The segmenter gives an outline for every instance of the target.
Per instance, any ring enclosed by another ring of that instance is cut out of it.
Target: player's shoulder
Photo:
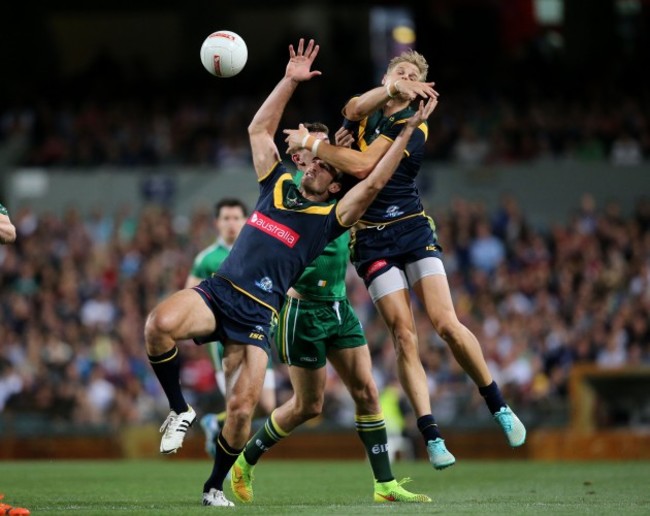
[[[284,174],[291,175],[288,170],[286,165],[281,160],[277,160],[264,175],[259,176],[258,181],[261,184],[275,183],[280,179],[284,179]]]

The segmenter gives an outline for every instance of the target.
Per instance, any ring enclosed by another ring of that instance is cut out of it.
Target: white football
[[[247,61],[248,53],[247,47],[245,41],[237,34],[231,31],[223,30],[214,32],[207,37],[202,44],[200,52],[201,61],[206,70],[217,77],[228,78],[236,75],[243,69]]]

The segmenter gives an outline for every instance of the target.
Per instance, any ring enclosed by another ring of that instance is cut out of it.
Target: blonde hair
[[[420,81],[425,81],[427,76],[429,66],[424,56],[416,51],[412,50],[408,50],[395,57],[389,62],[387,69],[387,73],[389,73],[399,64],[405,62],[410,63],[416,66],[420,72]]]

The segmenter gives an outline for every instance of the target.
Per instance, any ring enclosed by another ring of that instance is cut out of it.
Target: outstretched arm
[[[302,148],[310,149],[314,155],[343,172],[362,179],[368,176],[388,149],[392,142],[384,138],[376,138],[370,146],[362,152],[356,150],[335,145],[322,141],[317,145],[317,152],[314,152],[316,137],[310,136],[306,128],[300,126],[298,130],[287,129],[283,131],[287,136],[285,140],[288,145],[287,153],[293,154]]]
[[[311,66],[319,51],[319,47],[312,39],[304,49],[304,39],[300,39],[297,51],[295,51],[293,45],[289,45],[290,58],[284,76],[259,109],[248,127],[254,165],[258,177],[263,177],[280,158],[278,151],[273,138],[287,104],[299,82],[310,80],[314,76],[321,75],[320,71],[311,71]]]
[[[384,106],[393,98],[398,97],[400,102],[415,100],[418,96],[425,98],[437,98],[438,94],[433,88],[434,82],[411,81],[403,79],[399,79],[395,81],[388,81],[384,85],[374,88],[359,96],[351,98],[343,108],[342,113],[348,120],[355,121],[359,121],[373,113]]]
[[[336,208],[339,221],[342,225],[350,226],[357,222],[392,176],[401,160],[408,141],[414,130],[429,117],[437,105],[437,98],[430,98],[425,106],[420,100],[418,112],[410,118],[392,145],[368,177],[353,187],[338,203]]]

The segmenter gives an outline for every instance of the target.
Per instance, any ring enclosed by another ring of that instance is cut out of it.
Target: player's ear
[[[328,190],[331,195],[334,195],[340,192],[342,187],[340,182],[333,182],[329,185]]]
[[[299,153],[293,153],[295,154],[291,154],[291,159],[294,164],[300,167],[302,167],[306,166],[306,164],[301,158]]]

